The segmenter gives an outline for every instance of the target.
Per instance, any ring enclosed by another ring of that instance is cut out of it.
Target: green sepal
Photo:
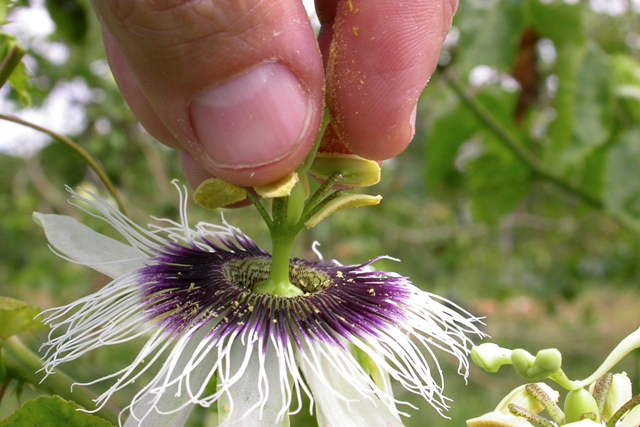
[[[371,206],[379,204],[382,199],[380,195],[376,196],[357,194],[343,194],[334,198],[324,205],[312,216],[303,224],[309,229],[314,227],[323,220],[337,211],[347,208],[353,208],[367,206]]]
[[[204,181],[198,186],[194,192],[193,199],[198,205],[211,210],[230,205],[241,201],[247,198],[245,189],[216,178],[211,178]]]
[[[381,171],[380,165],[374,161],[365,159],[359,156],[350,154],[340,154],[318,153],[310,169],[312,175],[324,180],[335,174],[339,174],[342,176],[341,185],[352,187],[362,187],[374,185],[380,181]]]
[[[277,198],[289,196],[291,192],[299,181],[299,175],[295,171],[278,180],[270,184],[253,187],[257,194],[264,198]]]

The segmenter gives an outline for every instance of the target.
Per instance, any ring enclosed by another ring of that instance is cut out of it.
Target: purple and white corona
[[[53,248],[75,262],[91,267],[112,277],[113,281],[97,292],[68,305],[44,311],[45,321],[52,329],[46,347],[46,373],[52,373],[60,364],[80,358],[95,348],[136,339],[147,340],[137,357],[125,369],[94,381],[111,381],[110,387],[96,402],[103,406],[114,393],[135,383],[146,370],[157,372],[153,380],[141,388],[122,417],[125,426],[183,426],[194,405],[208,406],[217,403],[221,426],[287,426],[290,414],[300,411],[303,393],[309,397],[320,426],[402,426],[403,404],[394,397],[391,385],[394,380],[407,390],[425,398],[439,413],[447,408],[442,377],[434,352],[437,348],[458,358],[460,372],[466,375],[471,335],[481,336],[476,319],[450,302],[416,288],[408,279],[394,273],[374,271],[371,261],[358,266],[323,260],[318,251],[318,261],[290,260],[289,279],[302,292],[295,296],[279,296],[255,290],[269,275],[271,256],[235,227],[202,223],[189,228],[186,211],[186,190],[181,190],[180,221],[160,220],[146,228],[139,226],[97,196],[81,196],[70,189],[73,198],[116,229],[127,240],[125,244],[97,233],[67,216],[35,214]]]

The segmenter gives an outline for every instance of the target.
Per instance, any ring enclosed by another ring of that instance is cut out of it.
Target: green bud
[[[632,397],[632,385],[630,380],[625,372],[622,373],[614,374],[612,380],[605,402],[602,417],[605,422],[609,420],[623,404],[627,403]]]
[[[471,353],[471,358],[474,364],[484,370],[490,373],[494,373],[498,371],[501,366],[511,363],[511,350],[499,347],[497,344],[491,343],[485,343],[473,347]]]
[[[535,362],[535,358],[532,354],[527,351],[523,349],[514,349],[511,354],[511,361],[517,374],[528,380],[529,380],[528,373],[529,369],[533,366]]]
[[[600,415],[595,398],[584,388],[580,388],[575,390],[570,391],[566,396],[564,410],[567,424],[580,421],[582,416],[589,413],[596,413],[596,423],[600,423]]]
[[[560,352],[556,349],[547,349],[539,351],[535,357],[525,350],[521,349],[517,349],[513,351],[511,358],[514,368],[518,374],[529,381],[540,381],[547,378],[559,370],[561,366],[562,360]]]
[[[382,199],[382,196],[373,196],[361,194],[343,194],[331,200],[322,207],[318,212],[305,222],[305,226],[309,229],[314,227],[323,220],[337,211],[347,208],[353,208],[367,206],[371,206],[379,204]]]
[[[326,179],[336,173],[342,174],[341,184],[350,187],[359,187],[370,186],[376,184],[380,181],[381,168],[377,162],[365,159],[356,155],[347,154],[318,153],[310,169],[311,174],[321,179]]]
[[[560,352],[554,348],[549,349],[544,349],[539,351],[536,355],[536,365],[540,367],[543,370],[553,373],[557,371],[561,368],[562,362],[562,356]]]

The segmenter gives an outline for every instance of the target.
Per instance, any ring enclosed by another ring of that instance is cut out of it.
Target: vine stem
[[[521,143],[520,139],[516,136],[485,107],[477,100],[466,92],[458,78],[448,74],[448,83],[464,103],[476,116],[482,122],[499,137],[502,142],[511,150],[513,154],[530,168],[534,173],[542,178],[552,182],[564,189],[579,196],[586,202],[599,209],[604,209],[603,202],[596,196],[592,194],[587,190],[567,181],[548,167],[532,153]]]
[[[476,116],[480,121],[486,125],[515,156],[530,168],[532,172],[541,178],[551,182],[563,189],[579,197],[587,203],[596,208],[603,211],[616,221],[621,226],[640,235],[640,222],[623,211],[608,209],[602,199],[580,186],[566,180],[559,174],[548,167],[524,146],[519,138],[515,135],[483,105],[476,99],[468,94],[458,78],[450,74],[446,76],[449,85],[464,103]]]
[[[58,141],[66,145],[79,155],[85,162],[98,176],[110,194],[115,200],[121,212],[126,216],[128,216],[125,206],[123,202],[118,195],[114,185],[95,159],[85,150],[73,141],[66,137],[43,127],[26,121],[14,116],[2,114],[0,114],[0,119],[16,123],[33,129],[51,136],[54,140]]]
[[[43,361],[34,353],[18,338],[14,336],[7,339],[2,346],[3,360],[10,376],[31,384],[40,389],[53,395],[58,395],[64,399],[73,401],[89,410],[95,408],[94,400],[98,398],[96,394],[86,387],[76,384],[75,380],[63,372],[57,371],[53,374],[46,377],[42,370]],[[115,425],[118,425],[118,409],[110,403],[95,412],[99,416]]]

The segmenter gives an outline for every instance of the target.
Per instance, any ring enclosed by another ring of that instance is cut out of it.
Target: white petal
[[[43,227],[49,243],[55,248],[74,260],[111,277],[116,278],[144,266],[143,262],[145,257],[142,253],[132,247],[98,233],[70,217],[61,215],[34,213],[34,220]]]
[[[184,426],[192,410],[195,405],[189,405],[176,412],[165,414],[160,414],[155,406],[141,421],[130,415],[123,427],[180,427]],[[142,413],[147,412],[155,396],[148,392],[136,406],[135,413]],[[167,398],[172,398],[172,397],[167,394]],[[164,399],[161,399],[160,405],[161,404]]]
[[[212,352],[206,353],[202,359],[202,350],[206,345],[205,338],[211,328],[202,327],[193,334],[186,334],[178,340],[162,368],[151,383],[136,395],[132,404],[133,408],[126,422],[125,427],[180,427],[185,424],[194,406],[194,400],[200,397],[201,392],[212,376],[212,371],[217,359],[216,355]],[[199,363],[193,362],[200,359]]]
[[[627,414],[618,425],[621,427],[637,427],[640,423],[640,406],[637,406],[632,409]]]
[[[472,427],[533,427],[533,424],[530,423],[525,419],[508,412],[499,411],[495,411],[483,415],[479,417],[467,420],[467,426]]]
[[[237,339],[229,354],[230,371],[232,375],[242,370],[241,377],[229,387],[227,392],[222,395],[218,401],[218,406],[220,426],[229,427],[289,427],[288,405],[282,393],[279,362],[276,352],[272,345],[269,345],[265,355],[261,356],[258,350],[258,345],[249,349]],[[282,412],[283,405],[288,411],[279,417]],[[250,349],[250,356],[246,351]],[[241,366],[246,363],[246,368]],[[219,383],[219,387],[225,385]]]
[[[330,364],[324,356],[320,355],[321,360],[318,366],[312,367],[302,357],[298,358],[301,369],[311,390],[317,405],[317,415],[319,427],[339,427],[343,426],[358,427],[399,427],[403,426],[402,422],[394,417],[387,407],[371,392],[365,396],[359,391],[337,371]],[[316,371],[320,372],[324,379],[320,377]],[[340,393],[341,397],[337,395],[336,391]]]

